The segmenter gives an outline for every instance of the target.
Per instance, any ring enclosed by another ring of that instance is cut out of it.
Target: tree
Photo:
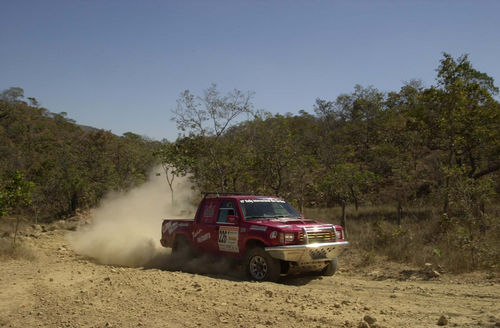
[[[346,224],[346,207],[348,203],[352,202],[356,204],[359,200],[361,195],[367,193],[371,185],[377,180],[377,176],[370,171],[361,169],[359,166],[351,163],[337,164],[329,170],[321,179],[319,183],[319,188],[328,196],[341,205],[342,211],[341,223],[347,231]]]
[[[253,114],[253,105],[250,101],[254,94],[250,92],[244,93],[236,89],[229,93],[225,96],[221,96],[214,83],[209,88],[204,91],[203,97],[195,97],[189,90],[185,90],[177,101],[177,107],[172,111],[174,115],[173,119],[176,123],[179,130],[190,134],[199,135],[204,137],[209,136],[217,138],[221,137],[228,127],[242,114]]]
[[[95,206],[108,191],[128,189],[146,180],[147,174],[158,161],[151,155],[159,143],[128,132],[121,138],[110,132],[77,125],[63,113],[55,114],[46,109],[19,100],[21,96],[18,89],[17,96],[7,97],[11,102],[0,97],[0,173],[22,171],[26,180],[35,183],[31,193],[31,208],[36,219],[40,216],[40,220],[53,220],[57,218],[64,218],[74,214],[77,209],[83,209]],[[0,185],[4,185],[11,178],[8,176],[0,176]]]
[[[450,184],[446,191],[451,205],[449,213],[444,213],[442,221],[442,227],[449,243],[465,256],[470,258],[463,263],[470,263],[471,267],[465,269],[475,269],[479,264],[486,259],[489,252],[498,253],[498,248],[493,245],[489,244],[486,238],[486,231],[495,226],[494,220],[498,224],[499,218],[494,216],[490,216],[485,213],[484,208],[485,204],[490,201],[493,195],[492,182],[488,176],[481,179],[475,179],[467,176],[466,167],[455,167],[445,172],[450,178]]]
[[[379,196],[384,201],[395,201],[397,205],[397,222],[400,227],[404,211],[410,200],[414,200],[421,185],[427,185],[429,181],[426,177],[426,169],[422,164],[425,160],[428,152],[422,145],[420,135],[415,131],[407,128],[410,121],[408,113],[414,108],[423,90],[422,83],[414,80],[406,83],[399,92],[390,92],[386,100],[386,110],[380,125],[380,137],[382,141],[376,147],[375,161],[379,163],[378,175],[383,178]]]
[[[473,68],[466,54],[455,59],[445,52],[437,71],[438,86],[429,88],[422,92],[419,103],[411,114],[415,120],[413,125],[423,136],[429,149],[438,151],[443,154],[441,164],[445,190],[450,188],[450,178],[443,173],[457,166],[465,165],[467,176],[476,179],[488,174],[500,170],[500,141],[500,107],[498,103],[493,97],[499,91],[491,77]],[[445,191],[443,211],[448,213],[449,199],[449,193]]]
[[[289,119],[281,115],[277,115],[263,120],[259,119],[255,121],[257,133],[253,143],[254,151],[254,159],[255,169],[258,173],[260,177],[260,182],[271,190],[276,195],[280,195],[285,184],[287,183],[285,175],[289,168],[291,161],[297,157],[298,152],[298,148],[293,138],[292,132],[290,128]]]
[[[22,88],[18,87],[12,87],[10,88],[2,91],[0,95],[0,99],[3,100],[7,102],[15,102],[20,100],[25,97],[24,96],[24,91]]]
[[[242,114],[253,115],[253,105],[251,101],[253,93],[249,92],[245,93],[235,89],[223,97],[217,90],[216,85],[212,84],[204,93],[203,97],[196,97],[188,90],[183,92],[177,102],[177,107],[172,111],[174,115],[173,119],[176,123],[178,128],[182,133],[187,133],[190,137],[198,136],[202,137],[204,145],[201,150],[207,154],[209,161],[209,167],[214,171],[210,173],[215,179],[215,186],[222,191],[226,190],[228,186],[228,182],[226,178],[227,169],[225,164],[221,160],[225,153],[224,147],[220,140],[223,135],[238,119]]]
[[[175,177],[184,176],[188,173],[189,167],[193,160],[188,154],[187,150],[183,148],[181,142],[172,143],[166,140],[165,140],[155,154],[160,160],[162,167],[164,171],[167,182],[171,192],[171,204],[174,205],[174,193],[173,184]]]
[[[23,174],[19,171],[14,171],[4,185],[5,186],[0,185],[0,217],[4,215],[15,213],[21,209],[31,205],[31,193],[34,183],[30,181],[26,181]],[[20,216],[17,217],[13,244],[13,248],[15,245],[17,236],[18,228],[20,221]]]
[[[31,202],[31,191],[34,185],[32,182],[25,180],[24,175],[20,171],[16,171],[10,175],[10,176],[3,186],[0,186],[0,216],[8,214],[17,211],[21,208],[28,206]]]

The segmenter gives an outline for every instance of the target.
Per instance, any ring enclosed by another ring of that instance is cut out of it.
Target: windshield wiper
[[[251,219],[249,220],[256,219],[268,219],[273,218],[275,217],[263,216],[246,216],[245,219],[247,220]]]
[[[277,216],[273,216],[277,219],[283,218],[292,219],[301,219],[303,218],[299,216],[287,215],[275,215]]]

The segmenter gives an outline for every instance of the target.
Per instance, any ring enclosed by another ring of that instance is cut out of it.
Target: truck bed
[[[160,241],[163,247],[173,247],[174,237],[173,232],[185,234],[186,238],[191,241],[192,237],[191,231],[193,231],[192,227],[194,223],[194,219],[164,219],[162,225],[162,237]]]

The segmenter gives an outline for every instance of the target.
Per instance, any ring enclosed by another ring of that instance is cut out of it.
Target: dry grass
[[[16,222],[16,218],[10,217],[2,217],[0,220],[0,261],[4,261],[14,259],[19,259],[32,260],[36,259],[36,252],[30,247],[25,238],[28,234],[27,231],[31,232],[32,230],[27,219],[21,219],[18,228],[18,233],[16,242],[14,245],[14,238]]]
[[[0,239],[0,261],[5,261],[14,259],[15,260],[21,259],[25,260],[34,261],[37,257],[35,252],[30,246],[23,242],[17,242],[13,246],[13,239],[4,237]]]
[[[370,265],[383,258],[396,262],[418,266],[422,266],[426,263],[431,263],[449,272],[468,272],[478,269],[498,271],[500,262],[500,223],[499,208],[493,207],[488,214],[489,219],[486,228],[476,232],[472,238],[459,220],[452,226],[444,227],[443,218],[437,209],[421,207],[407,210],[400,228],[396,223],[397,217],[396,208],[384,206],[378,207],[360,207],[356,213],[355,208],[347,208],[347,235],[354,253],[358,256],[358,265]],[[307,217],[338,224],[340,223],[340,208],[332,209],[308,209],[304,211]]]

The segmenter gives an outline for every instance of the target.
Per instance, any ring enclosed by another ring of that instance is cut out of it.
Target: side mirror
[[[227,222],[230,223],[236,223],[238,221],[238,217],[234,215],[228,215],[227,218]]]
[[[305,215],[304,214],[300,214],[301,218],[304,219],[305,219]]]

